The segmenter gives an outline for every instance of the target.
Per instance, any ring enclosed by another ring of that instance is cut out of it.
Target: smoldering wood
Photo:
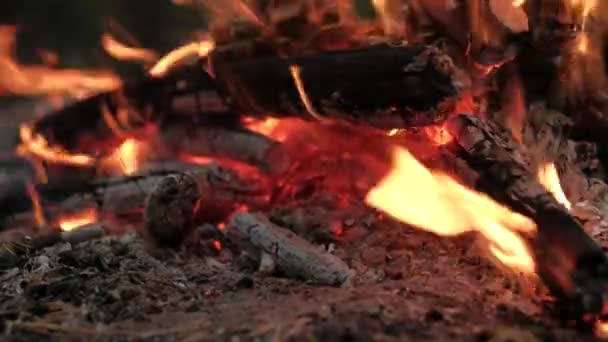
[[[245,241],[253,246],[263,255],[271,256],[279,270],[291,276],[303,278],[316,283],[335,286],[345,283],[351,275],[351,271],[346,263],[337,257],[312,244],[288,230],[271,223],[266,216],[260,213],[249,213],[241,212],[234,215],[228,226],[229,237],[233,233],[236,241]]]
[[[294,116],[311,119],[311,115],[304,105],[290,70],[290,66],[300,67],[303,87],[315,110],[324,118],[355,121],[385,129],[427,125],[443,120],[454,104],[453,99],[458,96],[461,87],[455,66],[447,55],[433,47],[421,45],[407,45],[401,46],[379,45],[345,51],[333,51],[287,58],[261,55],[243,59],[243,51],[229,47],[218,49],[211,54],[212,67],[217,79],[235,104],[238,112],[250,115],[263,115]],[[368,96],[372,90],[375,96]]]
[[[146,199],[162,181],[170,175],[178,175],[186,172],[196,175],[197,184],[205,185],[199,188],[199,195],[204,199],[216,203],[218,207],[232,205],[236,203],[244,203],[255,207],[264,205],[263,190],[261,183],[245,179],[230,169],[218,165],[213,163],[201,165],[174,162],[166,164],[153,164],[154,170],[148,171],[143,171],[139,174],[113,178],[95,182],[82,183],[61,189],[60,184],[39,185],[36,189],[40,198],[44,216],[48,222],[55,222],[60,218],[81,212],[88,209],[94,209],[103,217],[123,218],[134,217],[141,217]],[[23,210],[9,212],[2,216],[2,225],[0,231],[10,229],[26,228],[30,229],[38,224],[31,200],[24,186],[21,192],[15,192],[13,198],[23,200],[25,206]],[[62,190],[61,197],[55,192]],[[6,202],[11,202],[7,197]]]
[[[241,128],[217,126],[190,126],[185,124],[166,126],[159,135],[162,145],[169,148],[175,154],[183,153],[198,156],[216,157],[233,160],[256,166],[271,174],[280,174],[286,171],[290,164],[290,158],[287,152],[281,144],[263,135]]]
[[[202,217],[213,218],[214,216],[222,218],[236,207],[242,205],[254,208],[261,208],[267,205],[267,200],[265,186],[250,180],[241,179],[228,169],[209,167],[211,168],[172,174],[162,178],[146,196],[144,203],[144,228],[149,238],[159,246],[179,246],[189,232],[193,230],[200,223]]]
[[[511,135],[493,121],[470,115],[458,115],[447,122],[447,129],[454,136],[460,151],[459,155],[479,174],[478,187],[498,200],[510,206],[517,211],[530,217],[536,222],[538,229],[536,236],[531,240],[532,249],[535,256],[538,274],[553,294],[564,304],[560,306],[561,312],[570,319],[582,319],[585,314],[600,315],[604,303],[603,295],[608,288],[608,260],[601,249],[585,232],[583,228],[569,213],[536,179],[535,174],[530,171],[528,161]]]

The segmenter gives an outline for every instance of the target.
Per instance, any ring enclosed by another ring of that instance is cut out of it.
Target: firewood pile
[[[158,59],[153,51],[126,46],[105,34],[103,46],[112,57],[146,64],[147,77],[124,81],[111,73],[22,66],[10,56],[15,30],[1,29],[0,72],[16,82],[0,82],[0,91],[19,96],[47,95],[44,106],[61,97],[61,107],[18,126],[19,144],[0,161],[0,330],[10,339],[188,340],[471,340],[490,341],[593,340],[608,335],[608,218],[608,186],[605,172],[608,129],[608,87],[604,76],[607,18],[602,17],[604,4],[590,0],[466,0],[447,5],[433,0],[389,0],[365,2],[375,15],[365,19],[358,8],[364,2],[287,0],[179,2],[181,6],[206,7],[213,19],[204,40],[185,45]]]

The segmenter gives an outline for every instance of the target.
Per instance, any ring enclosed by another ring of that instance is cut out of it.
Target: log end
[[[200,199],[198,187],[195,180],[192,176],[185,174],[177,174],[168,176],[162,180],[154,189],[146,199],[144,210],[144,225],[146,237],[153,241],[156,245],[163,247],[176,247],[180,245],[188,234],[196,225],[196,218],[200,203]]]

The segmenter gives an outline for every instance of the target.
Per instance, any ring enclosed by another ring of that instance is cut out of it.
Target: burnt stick
[[[604,304],[604,296],[608,290],[608,260],[602,250],[585,232],[583,228],[555,198],[537,181],[535,176],[529,169],[524,155],[517,144],[506,130],[490,120],[471,115],[459,115],[449,120],[447,126],[449,131],[454,137],[460,151],[459,155],[479,174],[478,187],[496,199],[508,205],[517,211],[530,217],[536,222],[538,229],[536,237],[531,240],[532,249],[534,254],[538,273],[551,292],[560,300],[560,310],[566,319],[581,320],[587,315],[601,315]]]
[[[346,283],[352,273],[347,264],[339,258],[323,250],[319,246],[315,246],[287,229],[272,223],[267,217],[260,213],[249,213],[242,212],[235,214],[228,226],[228,233],[235,242],[242,244],[249,244],[260,253],[265,253],[271,256],[280,270],[288,275],[302,278],[320,284],[337,286]]]

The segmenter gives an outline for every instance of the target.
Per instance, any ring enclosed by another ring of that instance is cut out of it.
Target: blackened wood
[[[272,174],[281,174],[290,166],[290,159],[288,154],[281,144],[263,135],[243,129],[215,126],[198,126],[194,127],[183,124],[166,126],[159,135],[163,146],[167,147],[176,155],[182,153],[197,156],[213,157],[240,161],[260,168]]]
[[[251,244],[261,252],[270,255],[280,270],[290,276],[299,277],[317,283],[327,285],[340,285],[346,282],[351,275],[351,271],[346,263],[337,257],[312,244],[288,230],[278,226],[269,221],[267,217],[260,213],[250,213],[240,212],[235,215],[228,226],[229,233],[241,237]]]
[[[562,312],[571,318],[582,319],[585,314],[601,314],[604,293],[608,290],[608,260],[601,249],[585,232],[583,228],[555,198],[536,179],[535,174],[530,171],[524,154],[508,132],[493,122],[473,115],[458,115],[448,122],[447,127],[461,149],[460,155],[479,175],[478,185],[480,189],[519,212],[530,217],[536,222],[538,230],[536,236],[531,242],[538,273],[544,282],[556,297],[562,300]]]
[[[316,112],[329,119],[340,119],[360,122],[380,128],[396,128],[427,125],[443,120],[453,104],[452,100],[460,93],[456,71],[451,59],[436,48],[422,45],[411,45],[399,46],[380,45],[358,49],[326,52],[287,58],[267,57],[243,59],[232,51],[225,52],[220,48],[212,54],[213,68],[217,79],[231,96],[241,113],[249,115],[272,115],[311,118],[303,103],[290,70],[291,66],[299,66],[303,87]]]
[[[211,166],[187,172],[171,174],[160,180],[146,196],[144,207],[144,227],[148,237],[159,246],[179,246],[190,231],[203,221],[222,220],[239,206],[245,206],[253,208],[261,208],[265,206],[268,200],[266,196],[268,189],[262,184],[254,180],[241,178],[230,170],[215,166]]]

